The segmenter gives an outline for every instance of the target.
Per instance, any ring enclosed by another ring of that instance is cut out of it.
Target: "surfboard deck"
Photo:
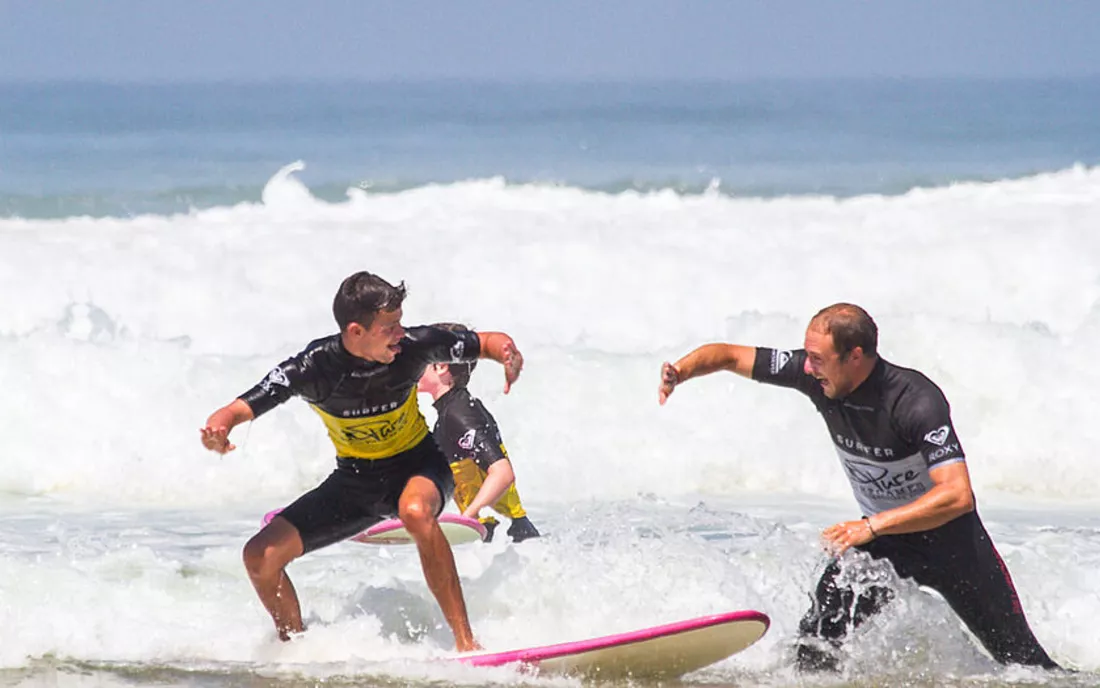
[[[604,679],[631,678],[673,678],[705,667],[727,658],[749,647],[765,634],[771,620],[763,613],[751,609],[701,617],[639,630],[578,641],[503,652],[480,652],[457,656],[456,660],[475,666],[496,666],[519,664],[540,674],[562,674]]]
[[[477,520],[457,514],[443,513],[438,518],[441,529],[450,544],[454,545],[480,541],[484,541],[487,535],[487,529]],[[375,524],[366,530],[349,538],[347,540],[366,544],[387,545],[410,545],[416,543],[399,519],[388,519]],[[263,516],[263,525],[268,524],[282,509],[274,509]]]

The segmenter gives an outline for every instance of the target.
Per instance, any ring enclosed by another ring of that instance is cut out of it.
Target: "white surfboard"
[[[633,678],[672,678],[709,666],[749,647],[764,635],[770,624],[769,618],[761,612],[747,610],[702,617],[645,629],[573,642],[502,652],[480,652],[457,656],[456,660],[476,666],[495,666],[518,664],[541,674],[561,674],[610,679]]]
[[[484,541],[487,535],[487,529],[477,520],[457,514],[443,513],[438,518],[439,525],[449,543],[453,545]],[[360,533],[347,539],[365,544],[388,545],[408,545],[416,543],[399,519],[389,519],[380,522]],[[282,509],[275,509],[264,515],[263,524],[269,523]]]

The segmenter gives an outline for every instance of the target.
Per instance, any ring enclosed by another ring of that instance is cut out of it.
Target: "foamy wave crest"
[[[659,364],[711,339],[796,348],[809,315],[839,299],[861,303],[877,318],[885,357],[925,371],[947,392],[979,491],[1058,499],[1094,496],[1100,487],[1090,454],[1100,441],[1095,355],[1100,340],[1100,169],[1081,167],[1019,180],[913,191],[901,196],[746,198],[654,192],[603,193],[481,180],[375,195],[353,188],[342,203],[315,199],[295,177],[299,162],[276,173],[263,191],[263,201],[170,216],[36,221],[0,219],[0,288],[8,297],[0,318],[2,491],[194,504],[252,495],[280,499],[316,482],[333,462],[321,428],[304,404],[294,401],[234,435],[242,449],[223,459],[202,451],[197,430],[211,410],[236,396],[312,338],[335,331],[328,305],[341,278],[363,268],[410,284],[406,323],[456,320],[513,334],[528,358],[525,376],[507,398],[492,364],[480,369],[472,384],[500,421],[527,499],[667,493],[800,492],[845,498],[847,491],[820,419],[799,395],[723,375],[691,382],[659,409],[655,389]]]

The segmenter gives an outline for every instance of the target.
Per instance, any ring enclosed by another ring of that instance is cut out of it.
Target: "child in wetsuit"
[[[476,365],[476,361],[466,363],[430,364],[418,382],[418,391],[431,395],[438,415],[432,434],[449,461],[455,480],[454,501],[465,516],[479,519],[489,532],[490,541],[499,522],[491,516],[480,518],[480,510],[487,506],[512,521],[507,533],[515,543],[540,535],[529,519],[519,497],[510,460],[495,420],[480,401],[471,395],[467,388],[470,376]],[[446,323],[437,326],[455,332],[464,332],[468,329],[461,325]]]

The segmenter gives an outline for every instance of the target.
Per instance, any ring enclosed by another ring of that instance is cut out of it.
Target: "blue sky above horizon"
[[[614,4],[568,0],[550,3],[469,1],[465,2],[375,2],[336,0],[311,3],[270,0],[159,2],[147,0],[78,1],[0,0],[0,81],[96,80],[101,81],[378,80],[462,79],[504,81],[631,80],[731,80],[776,78],[927,77],[1036,78],[1100,76],[1100,6],[1087,0],[1036,2],[1021,0],[899,0],[895,2],[796,0],[725,2],[639,0]]]

